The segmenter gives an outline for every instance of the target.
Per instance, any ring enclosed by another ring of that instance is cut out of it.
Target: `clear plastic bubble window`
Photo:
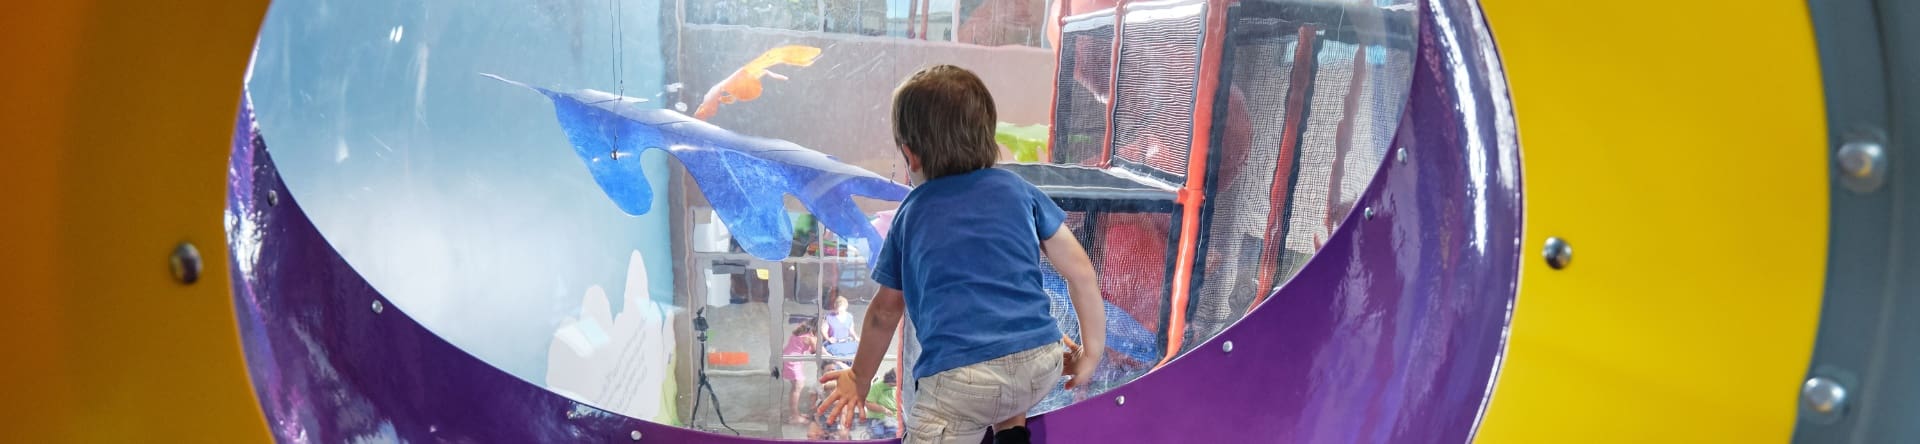
[[[997,101],[1003,165],[1046,191],[1063,209],[1099,273],[1109,348],[1090,387],[1056,391],[1032,410],[1040,414],[1130,382],[1231,326],[1295,272],[1344,219],[1388,152],[1406,98],[1416,23],[1409,0],[1152,1],[952,0],[419,1],[278,0],[270,8],[245,85],[286,186],[333,248],[398,310],[467,352],[529,383],[615,413],[665,424],[760,438],[884,439],[899,431],[899,412],[878,411],[855,427],[822,427],[810,412],[821,397],[820,373],[848,365],[866,307],[878,290],[868,267],[910,182],[890,129],[891,93],[906,75],[931,64],[956,64],[982,77]],[[917,349],[906,325],[874,378],[899,410],[913,402],[909,375]],[[1062,330],[1077,339],[1079,328],[1062,279],[1050,271],[1044,283]]]

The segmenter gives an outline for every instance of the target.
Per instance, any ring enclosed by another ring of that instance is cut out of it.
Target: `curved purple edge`
[[[1521,210],[1518,143],[1491,39],[1471,0],[1424,1],[1419,48],[1409,101],[1394,146],[1408,149],[1405,164],[1391,154],[1355,208],[1373,208],[1374,218],[1356,210],[1303,269],[1256,311],[1194,351],[1126,386],[1032,420],[1036,441],[1061,443],[1158,442],[1460,442],[1470,439],[1491,389],[1518,280]],[[231,160],[228,226],[239,327],[257,397],[278,441],[345,442],[364,437],[420,442],[630,442],[637,431],[645,442],[763,443],[777,441],[718,435],[623,417],[567,399],[504,372],[440,339],[377,293],[326,243],[285,187],[244,102],[238,117]]]

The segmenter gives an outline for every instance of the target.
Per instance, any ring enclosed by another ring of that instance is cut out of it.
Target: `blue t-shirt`
[[[1059,341],[1061,334],[1050,312],[1050,301],[1042,286],[1041,240],[1052,237],[1065,218],[1064,212],[1041,191],[1010,171],[990,168],[933,179],[917,187],[903,200],[877,259],[872,278],[883,286],[903,291],[907,316],[912,320],[922,351],[912,373],[917,379]]]

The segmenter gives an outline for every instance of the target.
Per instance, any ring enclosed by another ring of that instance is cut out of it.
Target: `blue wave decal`
[[[641,152],[648,149],[664,149],[682,163],[741,247],[758,258],[777,261],[789,255],[794,230],[784,210],[784,195],[792,194],[831,231],[862,249],[871,265],[880,236],[851,197],[855,195],[896,202],[904,199],[910,188],[861,168],[842,163],[832,157],[785,140],[745,136],[671,110],[636,107],[643,100],[590,89],[570,93],[558,92],[483,73],[487,77],[540,92],[553,102],[557,119],[575,150],[606,195],[627,214],[644,215],[652,204],[652,193],[639,161]]]

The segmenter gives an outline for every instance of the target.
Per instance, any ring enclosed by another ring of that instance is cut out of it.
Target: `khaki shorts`
[[[992,425],[1016,417],[1024,417],[1031,408],[1039,403],[1061,380],[1064,348],[1059,342],[1046,345],[983,362],[949,370],[918,380],[917,394],[908,416],[904,444],[943,443],[979,444]]]

